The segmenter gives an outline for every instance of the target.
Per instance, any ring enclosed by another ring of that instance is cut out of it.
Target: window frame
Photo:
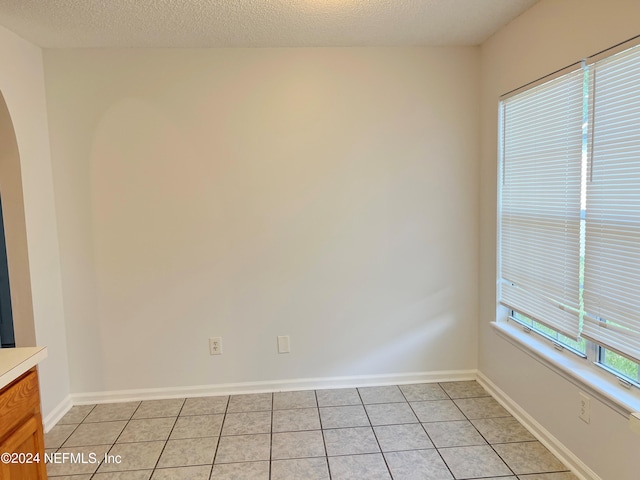
[[[640,362],[634,362],[625,358],[625,360],[635,364],[638,370],[635,379],[628,376],[619,370],[610,365],[606,364],[602,357],[606,357],[606,352],[610,352],[617,355],[616,353],[603,346],[590,342],[597,347],[596,357],[597,359],[594,363],[599,367],[617,377],[620,383],[626,387],[628,383],[629,388],[634,387],[640,389]]]
[[[562,334],[545,325],[544,327],[552,331],[559,336],[555,338],[535,325],[536,321],[525,316],[511,309],[509,314],[508,321],[512,321],[522,327],[523,331],[535,334],[549,341],[558,350],[564,350],[583,359],[589,360],[593,364],[607,373],[614,376],[623,387],[628,388],[634,387],[640,389],[640,363],[624,359],[637,365],[638,371],[636,379],[629,377],[622,372],[607,364],[604,360],[607,351],[615,353],[596,343],[586,339],[582,339],[585,343],[585,351],[583,352],[559,338]],[[522,318],[517,317],[522,316],[531,322],[531,324],[526,323]]]
[[[509,309],[496,302],[496,321],[489,322],[494,333],[519,350],[539,363],[545,366],[588,395],[606,405],[614,411],[626,418],[632,413],[640,411],[640,388],[632,388],[626,383],[618,380],[616,375],[595,362],[597,351],[596,346],[592,344],[587,349],[585,357],[578,355],[566,348],[559,349],[552,340],[543,336],[511,319]]]
[[[581,339],[585,342],[585,352],[583,353],[566,344],[559,338],[555,338],[534,327],[535,320],[529,318],[533,325],[528,325],[516,318],[515,311],[500,303],[500,299],[496,296],[496,321],[491,323],[498,334],[550,367],[574,383],[592,393],[604,402],[625,416],[634,411],[640,411],[640,362],[628,360],[638,365],[638,379],[631,378],[606,362],[606,352],[618,353],[585,338]],[[498,167],[497,238],[497,281],[500,282],[501,260],[500,248],[502,199],[501,194],[502,171],[504,158],[503,143],[504,126],[503,111],[503,101],[507,98],[553,80],[574,69],[578,63],[585,64],[586,60],[574,64],[505,94],[500,99],[498,111]],[[616,54],[627,49],[640,46],[640,35],[589,58],[590,63]],[[526,336],[533,337],[533,341],[529,341]],[[557,335],[562,334],[551,328]]]

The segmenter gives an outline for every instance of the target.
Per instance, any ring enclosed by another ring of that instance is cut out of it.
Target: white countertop
[[[17,348],[0,348],[0,389],[4,387],[36,365],[41,361],[47,357],[47,351],[46,347],[19,347]]]

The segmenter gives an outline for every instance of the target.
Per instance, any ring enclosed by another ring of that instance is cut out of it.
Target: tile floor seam
[[[143,401],[140,401],[137,406],[132,413],[130,418],[124,426],[122,430],[111,445],[107,450],[105,454],[106,456],[114,447],[118,439],[122,434],[124,430],[135,413],[140,407]],[[94,479],[98,472],[99,468],[104,464],[102,460],[91,475],[90,480]],[[91,410],[89,414],[86,415],[82,422],[83,424],[88,417],[90,413],[93,412],[98,405],[96,404]],[[91,421],[86,423],[92,423]],[[99,423],[98,421],[93,423]]]
[[[532,439],[534,440],[523,440],[511,441],[507,441],[491,442],[493,443],[487,442],[491,445],[505,445],[515,443],[531,443],[540,442],[536,439]]]
[[[181,412],[183,409],[186,402],[186,398],[183,400],[177,415],[175,418],[174,422],[161,451],[157,459],[154,467],[152,470],[151,477],[153,477],[164,452],[168,444],[174,429],[176,425]],[[160,417],[163,418],[165,417]]]
[[[65,439],[57,448],[56,451],[64,446],[64,445],[78,428],[81,424],[76,424],[74,428],[71,432]],[[55,428],[54,426],[53,428]]]
[[[496,453],[501,459],[510,469],[514,475],[518,477],[522,475],[546,474],[549,473],[560,473],[565,472],[570,470],[555,471],[549,472],[533,472],[523,473],[517,474],[514,470],[500,454],[494,449]],[[538,443],[546,450],[555,458],[557,459],[547,448],[540,442],[537,439],[529,442],[511,442],[514,443]],[[562,465],[566,468],[566,465]],[[492,446],[493,449],[493,445]]]
[[[380,453],[382,452],[373,453],[367,452],[361,453],[363,452],[359,453],[351,453],[341,454],[331,455],[330,458],[345,457],[360,456],[375,455]],[[431,449],[412,449],[410,450],[404,450],[407,451],[416,451],[429,450],[433,450]],[[391,453],[395,453],[393,452],[388,452]]]
[[[226,402],[219,433],[218,438],[216,445],[216,449],[212,463],[212,469],[210,477],[211,478],[213,474],[213,469],[216,463],[216,459],[218,455],[221,441],[222,437],[222,432],[228,411],[228,409],[231,399],[231,395],[229,395]]]
[[[418,420],[420,425],[429,439],[438,455],[441,460],[449,472],[451,478],[455,480],[455,476],[451,470],[451,469],[445,460],[442,456],[433,439],[429,434],[415,411],[411,402],[407,402],[409,406]],[[452,402],[452,400],[449,396],[448,392],[438,383],[437,384],[445,393],[449,398]],[[404,396],[404,392],[403,393]]]
[[[484,440],[488,445],[492,445],[490,441],[483,435],[473,422],[472,420],[467,417],[467,420],[473,427]],[[506,442],[504,443],[508,443],[510,442]]]
[[[86,419],[95,409],[99,404],[94,404],[89,411],[78,423],[79,424],[80,424],[84,423]],[[68,415],[71,411],[71,409],[67,413]],[[83,405],[79,405],[76,407],[80,407]],[[59,425],[61,423],[59,423],[55,425]],[[74,409],[75,406],[71,408]]]
[[[514,476],[518,476],[517,475],[513,469],[507,462],[498,452],[494,447],[493,445],[489,444],[489,445],[494,452],[507,467],[512,473]]]
[[[98,404],[94,404],[84,417],[83,417],[81,421],[77,423],[63,424],[58,423],[52,427],[50,431],[54,428],[60,425],[75,425],[74,429],[72,431],[62,443],[57,447],[55,447],[55,452],[58,452],[62,447],[63,449],[64,444],[84,421],[95,408]],[[67,413],[69,413],[73,407],[74,406],[72,406]],[[46,451],[46,446],[45,449]]]
[[[269,435],[270,435],[269,444],[269,471],[268,476],[269,480],[271,480],[272,476],[273,449],[273,430],[274,400],[275,400],[273,391],[271,394],[271,425]]]
[[[89,415],[94,411],[97,406],[97,404],[94,404],[87,414],[84,416],[80,423],[84,422]]]
[[[393,480],[393,473],[392,473],[386,458],[383,453],[380,444],[373,428],[369,414],[364,403],[364,400],[361,395],[359,387],[357,388],[358,395],[359,395],[364,407],[365,414],[369,422],[369,427],[372,431],[377,444],[381,455],[386,467],[390,477]],[[397,385],[396,387],[401,393],[404,398],[404,395]],[[328,457],[328,451],[327,454]]]
[[[326,440],[324,436],[324,431],[322,423],[322,418],[320,414],[320,408],[318,400],[317,390],[313,390],[316,398],[316,403],[318,406],[318,414],[322,439],[325,452],[325,461],[327,466],[327,470],[329,478],[329,480],[332,480],[331,470],[330,470],[328,458],[328,453],[326,445]]]

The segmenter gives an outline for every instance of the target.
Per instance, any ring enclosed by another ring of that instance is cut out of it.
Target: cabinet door
[[[0,452],[34,455],[39,452],[43,452],[43,435],[40,423],[40,415],[31,417],[11,435],[4,440],[0,445]],[[29,463],[0,463],[0,480],[47,480],[46,467],[42,453],[40,453],[39,462]]]

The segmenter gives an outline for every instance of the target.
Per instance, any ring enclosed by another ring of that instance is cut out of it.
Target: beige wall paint
[[[499,95],[627,39],[640,33],[640,2],[632,0],[600,1],[560,0],[543,0],[498,32],[482,46],[482,56],[480,202],[480,291],[479,368],[485,374],[589,466],[603,479],[630,480],[638,477],[636,453],[640,450],[640,437],[631,435],[625,419],[605,406],[592,399],[592,424],[587,425],[577,418],[578,392],[577,388],[495,335],[488,324],[496,318],[496,240],[497,116]]]
[[[0,26],[0,60],[4,66],[0,71],[0,88],[13,124],[20,164],[15,164],[15,151],[10,152],[12,163],[1,167],[3,172],[10,174],[13,224],[6,227],[16,231],[7,232],[8,239],[11,285],[16,292],[12,291],[18,322],[18,342],[23,345],[47,345],[49,357],[39,366],[42,395],[43,414],[47,415],[69,395],[69,384],[58,244],[45,95],[42,50]],[[5,188],[7,179],[2,179],[0,186]],[[24,269],[28,258],[28,272]],[[21,186],[13,183],[21,181]]]
[[[322,377],[467,369],[476,367],[477,256],[478,48],[328,49],[150,50],[45,50],[45,70],[62,259],[72,391],[77,392]],[[222,335],[224,355],[209,357],[207,338]],[[276,354],[276,335],[291,335],[292,354]]]

